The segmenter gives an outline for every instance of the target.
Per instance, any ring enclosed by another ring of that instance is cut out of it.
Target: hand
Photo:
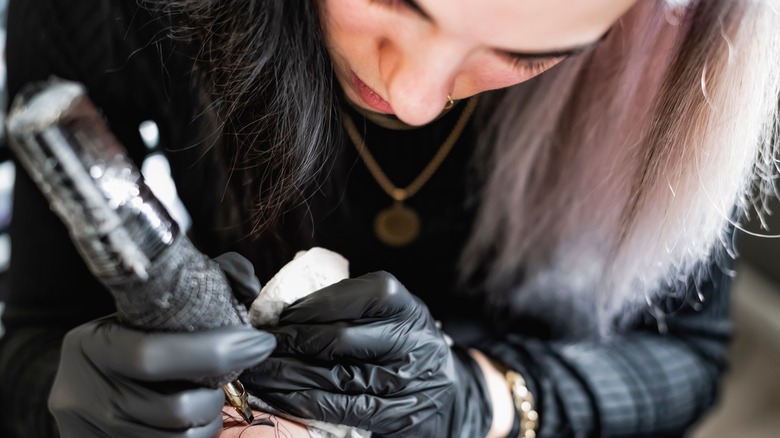
[[[221,411],[224,401],[223,389],[211,389],[184,382],[207,376],[221,375],[251,367],[266,358],[276,345],[272,335],[247,327],[227,327],[195,333],[148,333],[125,328],[111,316],[79,326],[65,336],[58,372],[48,402],[63,437],[214,437],[220,432],[222,425]]]
[[[316,292],[294,303],[281,314],[279,327],[269,330],[277,339],[277,348],[272,357],[246,373],[241,379],[249,390],[276,408],[295,416],[358,427],[382,436],[449,437],[484,437],[491,425],[491,405],[479,367],[465,351],[450,347],[425,305],[390,274],[380,272],[341,282]]]

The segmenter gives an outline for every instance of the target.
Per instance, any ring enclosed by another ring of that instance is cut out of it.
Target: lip
[[[387,114],[395,114],[390,104],[377,93],[362,81],[354,72],[350,70],[350,77],[355,90],[361,99],[369,106],[376,111]]]

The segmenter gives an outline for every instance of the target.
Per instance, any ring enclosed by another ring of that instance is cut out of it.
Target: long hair
[[[204,141],[217,148],[228,169],[228,206],[237,206],[240,211],[238,227],[245,236],[259,236],[274,229],[275,224],[292,203],[305,202],[308,188],[322,183],[317,177],[328,162],[340,132],[337,128],[338,99],[333,72],[321,32],[317,2],[281,0],[234,0],[226,1],[204,0],[142,0],[146,6],[174,17],[176,24],[172,29],[175,39],[193,40],[199,47],[195,59],[203,94],[204,118],[213,130]]]
[[[637,2],[594,52],[568,60],[535,79],[483,99],[486,124],[476,160],[484,181],[476,224],[461,259],[463,278],[485,271],[482,288],[497,302],[532,307],[537,297],[583,302],[602,333],[629,307],[681,287],[679,279],[698,275],[717,245],[723,245],[728,222],[757,201],[749,196],[755,183],[767,194],[776,165],[771,144],[780,85],[780,18],[769,0],[661,0]],[[246,210],[252,212],[249,231],[258,234],[270,231],[290,203],[300,199],[317,179],[338,134],[338,103],[331,66],[322,39],[316,1],[266,0],[176,0],[165,3],[174,11],[183,14],[201,48],[198,59],[205,79],[207,100],[217,122],[225,156],[232,170],[231,186]]]
[[[729,223],[740,214],[760,206],[751,195],[756,184],[760,194],[772,193],[770,176],[776,173],[773,147],[780,82],[780,17],[769,1],[700,0],[696,1],[639,2],[619,21],[603,45],[589,55],[568,61],[553,70],[502,95],[481,148],[482,167],[486,181],[477,224],[461,259],[465,275],[475,271],[485,258],[491,262],[485,287],[495,300],[542,311],[549,302],[573,301],[593,312],[594,329],[605,335],[628,314],[664,293],[678,293],[687,288],[687,279],[703,280],[716,245],[732,248],[728,236]],[[514,287],[522,270],[522,286]]]

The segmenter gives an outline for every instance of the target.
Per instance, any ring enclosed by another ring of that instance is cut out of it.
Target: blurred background
[[[10,240],[7,233],[7,228],[10,221],[12,193],[14,174],[14,168],[9,159],[5,136],[5,113],[7,105],[5,58],[5,48],[7,0],[0,0],[0,316],[4,307],[3,300],[7,291],[6,276],[10,254]],[[0,337],[4,332],[1,320],[0,322]]]
[[[722,437],[759,438],[780,437],[780,332],[780,238],[761,238],[738,232],[738,246],[740,254],[733,296],[733,316],[735,323],[735,334],[731,349],[731,368],[725,377],[720,399],[716,407],[690,435],[696,438]],[[0,315],[3,310],[3,299],[7,291],[6,276],[11,247],[7,232],[11,214],[13,181],[15,169],[9,158],[4,133],[4,123],[0,123]],[[142,168],[145,177],[157,196],[163,201],[184,229],[188,228],[189,218],[177,198],[165,159],[159,154],[152,154]],[[5,88],[5,65],[4,58],[7,0],[0,0],[0,121],[4,120],[7,103]],[[749,231],[765,235],[780,234],[780,202],[776,201],[773,210],[779,212],[773,217],[767,217],[767,230],[756,221],[747,225]],[[147,122],[138,127],[149,148],[155,149],[157,142],[157,129],[153,123]],[[0,337],[4,331],[0,323]]]

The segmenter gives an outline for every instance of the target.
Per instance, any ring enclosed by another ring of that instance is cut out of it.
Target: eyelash
[[[544,72],[552,65],[559,60],[559,58],[549,59],[550,58],[536,59],[522,58],[514,56],[510,54],[506,54],[505,57],[514,68],[520,72],[534,76]]]
[[[409,3],[405,0],[370,0],[372,4],[373,3],[379,4],[383,6],[394,8],[402,7],[405,6],[409,6]]]

